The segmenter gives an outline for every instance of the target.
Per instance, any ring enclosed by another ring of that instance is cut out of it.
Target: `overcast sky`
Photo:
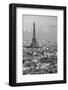
[[[35,26],[36,36],[37,40],[44,40],[49,41],[47,40],[57,41],[57,17],[55,16],[44,16],[30,15],[23,15],[22,18],[23,16],[22,21],[23,34],[24,40],[32,40],[33,30],[33,24],[35,21]]]

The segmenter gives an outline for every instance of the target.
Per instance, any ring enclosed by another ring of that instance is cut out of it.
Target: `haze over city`
[[[40,41],[44,40],[47,41],[52,40],[53,41],[57,41],[57,17],[55,16],[44,16],[30,15],[24,15],[22,16],[22,20],[23,24],[22,22],[23,32],[23,40],[28,40],[28,41],[32,40],[33,32],[33,23],[35,23],[35,27],[36,35],[37,40],[42,40]]]

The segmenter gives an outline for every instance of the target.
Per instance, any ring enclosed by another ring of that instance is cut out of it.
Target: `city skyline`
[[[42,40],[49,41],[47,40],[57,41],[57,17],[55,16],[44,16],[30,15],[23,15],[22,18],[23,16],[23,21],[22,19],[23,23],[23,26],[22,24],[23,28],[23,40],[28,40],[28,41],[32,40],[32,36],[33,34],[32,35],[33,31],[33,23],[35,23],[35,27],[36,35],[37,40]]]

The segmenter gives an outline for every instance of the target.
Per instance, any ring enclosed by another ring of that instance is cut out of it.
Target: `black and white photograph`
[[[66,7],[58,6],[37,5],[25,4],[10,4],[9,11],[9,48],[10,53],[9,54],[9,85],[14,86],[19,86],[34,85],[51,84],[67,83],[66,82]]]
[[[22,62],[23,60],[22,74],[24,75],[33,74],[31,75],[40,74],[48,74],[57,73],[57,66],[58,68],[57,59],[57,16],[48,16],[44,15],[46,16],[41,15],[37,16],[39,15],[24,15],[22,16],[23,28],[23,32],[22,30],[23,36],[23,43],[22,41],[23,45],[23,58]]]

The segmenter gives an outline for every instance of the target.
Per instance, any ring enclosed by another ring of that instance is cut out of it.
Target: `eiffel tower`
[[[34,48],[38,48],[38,46],[36,38],[35,27],[35,23],[33,23],[33,35],[32,42],[30,46],[30,47]]]

